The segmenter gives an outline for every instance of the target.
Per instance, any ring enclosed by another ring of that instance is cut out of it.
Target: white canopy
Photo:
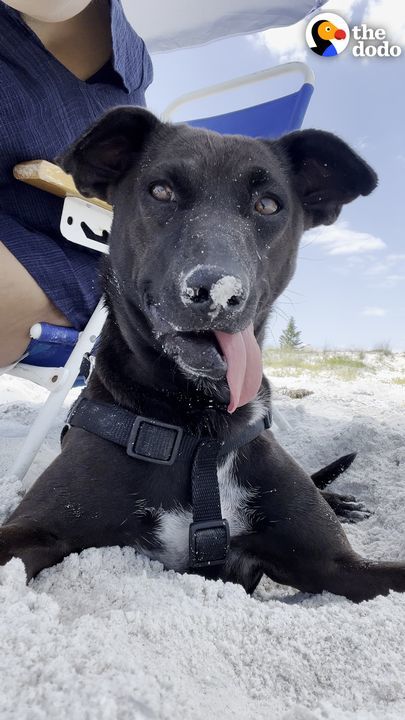
[[[266,29],[294,24],[322,5],[327,0],[156,0],[152,1],[136,0],[122,0],[126,15],[138,34],[144,39],[150,52],[159,52],[205,44],[211,41],[230,36],[258,32]]]

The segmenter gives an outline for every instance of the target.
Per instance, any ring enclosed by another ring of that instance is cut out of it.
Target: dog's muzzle
[[[249,293],[249,281],[240,271],[237,275],[215,265],[199,265],[182,277],[180,281],[180,296],[183,303],[195,314],[208,316],[214,318],[221,314],[222,318],[229,319],[238,314],[244,309]]]

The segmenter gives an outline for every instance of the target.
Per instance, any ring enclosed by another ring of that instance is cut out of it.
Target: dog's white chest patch
[[[180,509],[170,511],[162,511],[158,520],[157,539],[162,547],[146,553],[153,559],[159,560],[168,568],[183,571],[187,569],[189,561],[189,526],[193,519],[191,511]],[[250,529],[247,517],[247,505],[251,494],[249,490],[239,485],[235,472],[235,465],[236,451],[228,454],[218,469],[218,480],[220,491],[222,515],[229,523],[231,537],[242,534]]]

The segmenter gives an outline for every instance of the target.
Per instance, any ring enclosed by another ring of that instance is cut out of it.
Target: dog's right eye
[[[257,200],[254,207],[257,212],[262,215],[272,215],[277,213],[280,209],[280,204],[273,197],[267,196],[263,196]]]
[[[151,185],[150,190],[151,195],[158,201],[167,202],[173,201],[175,198],[175,194],[171,186],[165,183],[158,182]]]

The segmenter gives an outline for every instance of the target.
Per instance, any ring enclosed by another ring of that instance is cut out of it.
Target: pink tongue
[[[215,335],[227,364],[227,380],[230,391],[230,402],[227,412],[232,413],[239,407],[254,399],[260,387],[262,378],[262,361],[261,352],[253,331],[253,324],[251,324],[241,332],[231,334],[220,331],[215,331]]]

